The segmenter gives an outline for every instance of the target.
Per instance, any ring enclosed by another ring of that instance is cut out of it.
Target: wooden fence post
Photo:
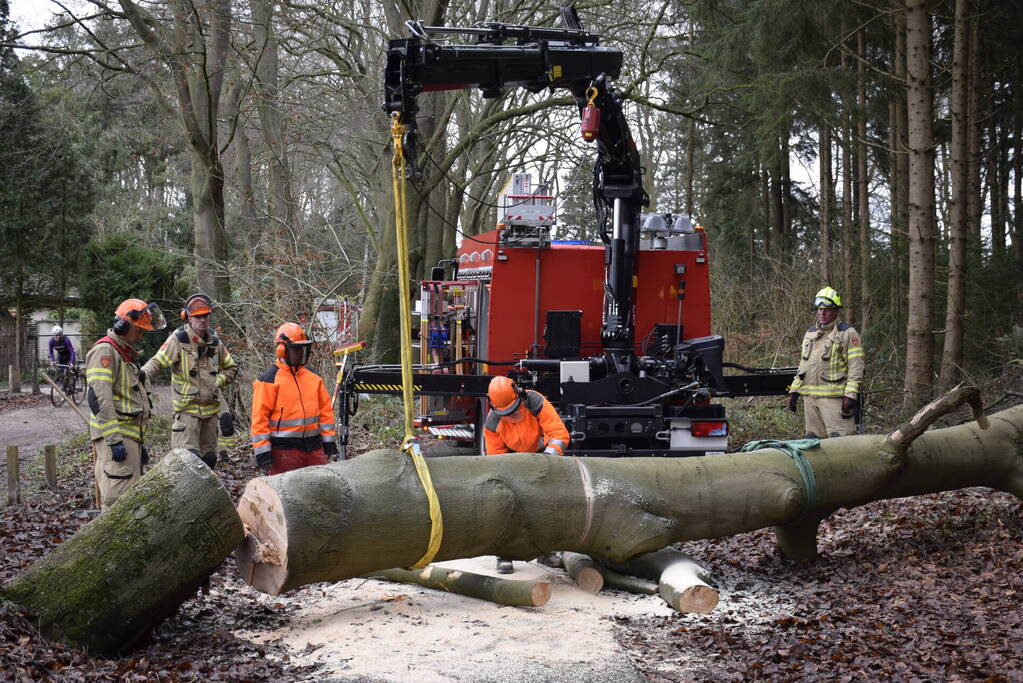
[[[17,446],[7,446],[7,453],[8,505],[20,504],[21,500],[20,481],[20,464]]]
[[[32,361],[31,378],[31,392],[34,396],[40,394],[40,387],[38,377],[38,340],[36,346],[37,347],[33,355]]]
[[[56,450],[55,445],[48,445],[44,447],[44,460],[46,481],[48,486],[53,490],[57,490],[58,486],[57,479],[57,469]]]

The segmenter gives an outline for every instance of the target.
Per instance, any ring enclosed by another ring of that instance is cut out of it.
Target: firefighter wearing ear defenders
[[[165,328],[165,320],[158,305],[137,299],[127,299],[117,307],[112,327],[91,347],[86,356],[87,399],[90,411],[89,428],[95,456],[94,474],[101,508],[106,509],[140,479],[147,460],[143,443],[144,429],[150,418],[152,409],[146,377],[141,372],[137,363],[140,353],[137,347],[145,332]]]
[[[321,378],[314,372],[305,367],[312,344],[301,326],[295,323],[285,323],[278,328],[274,336],[277,362],[253,383],[251,426],[251,437],[256,464],[264,473],[273,475],[307,466],[328,464],[327,456],[337,456],[338,450],[331,399]]]
[[[211,299],[203,293],[191,295],[186,301],[180,315],[185,322],[169,336],[159,350],[142,368],[142,372],[151,379],[167,368],[171,368],[172,378],[174,419],[171,430],[171,447],[193,451],[212,469],[217,463],[218,428],[228,436],[233,435],[233,421],[224,404],[220,390],[234,379],[238,371],[236,363],[209,323],[213,307]]]
[[[569,433],[553,405],[541,394],[532,390],[523,391],[508,377],[499,376],[492,379],[487,390],[491,408],[484,425],[484,438],[487,455],[517,452],[541,452],[554,455],[563,455],[569,443]]]

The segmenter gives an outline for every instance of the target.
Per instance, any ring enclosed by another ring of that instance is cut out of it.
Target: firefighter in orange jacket
[[[337,455],[336,431],[330,397],[321,378],[305,366],[312,343],[297,323],[285,323],[278,328],[275,335],[277,361],[253,385],[251,425],[251,438],[257,466],[268,474],[277,474],[307,466],[328,464],[327,455]]]
[[[487,455],[517,452],[541,452],[553,455],[563,455],[569,443],[569,433],[554,407],[542,394],[532,390],[523,391],[508,377],[499,376],[492,379],[489,385],[488,392],[491,408],[484,426],[484,437]]]

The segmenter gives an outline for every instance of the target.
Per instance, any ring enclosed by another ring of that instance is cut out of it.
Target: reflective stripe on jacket
[[[802,341],[800,362],[795,378],[789,388],[790,393],[821,397],[843,397],[858,398],[864,369],[864,356],[859,333],[846,322],[836,322],[822,328],[815,325],[808,329]]]
[[[150,418],[151,406],[147,384],[140,378],[138,365],[134,362],[135,350],[111,330],[107,330],[107,336],[97,342],[88,352],[86,358],[86,372],[88,404],[90,409],[89,424],[91,440],[102,437],[111,445],[118,443],[124,438],[142,441],[142,431]]]
[[[484,427],[484,437],[487,455],[516,452],[543,452],[549,447],[562,456],[569,443],[569,433],[553,405],[541,393],[527,389],[523,402],[513,415],[522,417],[517,421],[513,421],[492,411],[488,414]]]
[[[236,363],[214,332],[208,332],[205,338],[200,338],[186,323],[170,335],[158,351],[143,367],[144,372],[150,379],[166,368],[172,368],[173,411],[204,417],[209,417],[219,414],[221,406],[219,389],[231,382],[237,373]]]
[[[321,378],[306,367],[292,368],[279,361],[253,383],[251,426],[251,437],[253,448],[257,454],[270,451],[271,447],[288,448],[298,448],[309,451],[319,448],[324,442],[336,442],[336,432],[330,397]]]

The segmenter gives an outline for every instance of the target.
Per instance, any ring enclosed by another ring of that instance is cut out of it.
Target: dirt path
[[[87,425],[74,409],[66,404],[55,408],[50,401],[48,391],[43,390],[43,394],[32,397],[28,384],[23,389],[24,398],[17,401],[28,405],[0,411],[0,449],[6,452],[6,446],[19,446],[19,457],[23,460],[32,458],[47,445],[56,444],[68,438],[85,433]],[[170,386],[157,386],[155,394],[157,398],[155,412],[161,414],[170,414]],[[87,415],[88,407],[84,404],[77,407]],[[0,470],[7,466],[0,461]]]

